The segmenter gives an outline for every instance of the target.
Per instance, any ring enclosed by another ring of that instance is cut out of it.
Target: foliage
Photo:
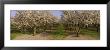
[[[99,30],[100,24],[100,11],[98,10],[73,10],[75,11],[70,10],[66,10],[62,11],[63,13],[62,18],[63,24],[64,24],[66,29],[71,31],[71,30],[76,32],[78,36],[78,32],[79,33],[81,28],[85,28],[92,27],[97,28],[97,30]],[[76,29],[76,27],[77,27],[77,28]],[[77,30],[74,30],[75,29]]]
[[[61,10],[63,13],[61,17],[61,19],[57,19],[56,17],[52,15],[50,10],[16,10],[17,12],[16,11],[16,15],[15,17],[11,17],[11,32],[20,32],[21,30],[21,33],[26,33],[28,32],[33,33],[34,36],[38,31],[38,33],[41,32],[46,32],[46,30],[55,30],[55,33],[54,33],[57,37],[57,35],[59,36],[64,34],[66,29],[66,31],[71,31],[76,33],[77,37],[81,31],[82,33],[82,30],[80,29],[85,28],[83,29],[91,28],[91,27],[96,29],[98,32],[100,29],[100,11],[98,10]]]
[[[55,34],[58,35],[63,35],[64,33],[64,29],[63,24],[60,23],[57,28]]]
[[[56,18],[52,15],[51,16],[50,12],[45,10],[46,11],[38,10],[40,11],[36,10],[37,11],[33,10],[18,10],[15,17],[13,19],[12,17],[11,23],[12,25],[16,25],[14,26],[22,32],[30,31],[34,33],[33,34],[33,35],[37,33],[35,32],[40,32],[37,30],[41,29],[44,29],[44,31],[50,26],[54,25],[52,24],[56,22]],[[32,30],[30,30],[30,29],[31,29]]]

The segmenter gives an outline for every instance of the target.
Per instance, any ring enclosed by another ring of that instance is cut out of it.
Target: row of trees
[[[64,30],[68,31],[72,31],[76,33],[77,33],[77,37],[79,32],[80,32],[80,28],[86,27],[86,28],[91,26],[97,28],[97,30],[99,30],[100,22],[100,11],[98,10],[64,10],[60,11],[64,13],[61,15],[61,19],[56,19],[58,18],[53,15],[52,14],[51,10],[17,10],[16,12],[16,16],[11,18],[11,28],[13,32],[16,28],[16,30],[20,30],[22,33],[25,32],[30,31],[28,32],[33,32],[33,35],[37,34],[35,33],[41,30],[43,30],[43,32],[47,30],[51,30],[56,28],[57,27],[62,24],[65,29]]]
[[[47,27],[51,26],[49,27],[53,26],[51,25],[55,23],[57,18],[50,14],[50,11],[42,11],[28,10],[19,10],[21,11],[16,11],[16,16],[14,17],[13,18],[11,21],[12,26],[14,26],[19,30],[22,32],[24,32],[29,31],[34,33],[35,35],[36,31],[37,31],[41,28],[45,30],[47,29]]]
[[[64,26],[68,29],[66,30],[71,30],[75,32],[77,35],[78,37],[78,33],[79,33],[81,28],[86,28],[87,29],[89,27],[93,27],[97,29],[97,33],[99,31],[100,27],[100,11],[96,10],[77,10],[71,11],[65,10],[67,11],[63,11],[62,19]]]

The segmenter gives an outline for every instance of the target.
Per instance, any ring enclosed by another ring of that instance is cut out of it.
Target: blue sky
[[[15,16],[16,15],[16,11],[15,10],[11,10],[11,17]]]
[[[52,10],[52,14],[57,17],[60,18],[62,14],[63,13],[59,10]],[[11,16],[15,16],[16,15],[16,11],[14,10],[11,11]]]
[[[61,16],[62,14],[63,13],[59,10],[53,10],[52,13],[54,16]]]

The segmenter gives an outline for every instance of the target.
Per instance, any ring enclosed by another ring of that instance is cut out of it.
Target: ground
[[[13,39],[16,40],[56,40],[54,39],[59,40],[57,39],[62,40],[98,40],[100,38],[93,37],[88,35],[84,35],[80,34],[79,37],[75,37],[75,35],[68,35],[62,38],[60,37],[62,36],[58,37],[59,36],[55,37],[54,35],[49,35],[41,34],[37,34],[34,36],[33,37],[31,33],[31,35],[29,34],[22,34],[19,36],[17,36]]]
[[[20,33],[11,33],[11,40],[100,40],[100,32],[93,31],[85,29],[81,29],[80,34],[79,32],[79,37],[76,37],[75,34],[64,33],[63,35],[57,35],[59,34],[56,35],[52,33],[48,33],[44,32],[40,33],[36,33],[35,37],[34,35],[33,37],[32,33],[24,33],[26,34]]]

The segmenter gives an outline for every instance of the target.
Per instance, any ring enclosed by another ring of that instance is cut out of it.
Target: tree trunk
[[[76,37],[79,37],[80,28],[78,27],[76,27]]]
[[[36,32],[36,27],[34,27],[34,31],[33,36],[35,36]]]
[[[95,27],[97,28],[97,32],[99,32],[100,28],[99,30],[99,27]]]
[[[24,35],[26,33],[26,29],[24,27]]]
[[[24,33],[23,28],[22,30],[21,28],[21,33],[25,34]]]
[[[45,26],[44,31],[45,32],[46,32],[47,26]]]
[[[99,25],[97,23],[96,26],[97,32],[99,32]]]
[[[77,31],[76,36],[77,37],[79,37],[79,33]]]
[[[23,26],[22,31],[22,33],[25,34],[25,31]]]
[[[97,27],[97,31],[98,33],[98,29]]]

